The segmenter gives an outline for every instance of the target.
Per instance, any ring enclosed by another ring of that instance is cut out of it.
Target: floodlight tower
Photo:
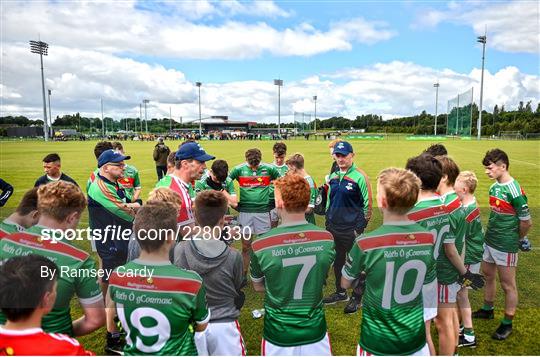
[[[202,137],[202,123],[201,104],[201,90],[202,82],[196,82],[196,86],[198,87],[198,97],[199,115],[199,137]]]
[[[283,87],[283,80],[279,79],[274,79],[274,85],[278,86],[278,136],[282,135],[281,134],[280,125],[280,89],[282,85]]]
[[[42,87],[43,106],[44,128],[44,140],[48,142],[49,136],[49,131],[47,119],[47,114],[45,92],[44,77],[43,60],[43,56],[48,56],[48,44],[44,42],[40,41],[35,41],[31,40],[30,42],[29,40],[31,53],[40,54],[41,69]]]
[[[440,86],[439,82],[436,83],[432,85],[436,88],[436,93],[435,110],[435,117],[434,134],[436,137],[437,133],[437,124],[438,106],[438,91]]]
[[[477,124],[477,139],[480,140],[481,138],[481,126],[482,116],[483,94],[483,89],[484,73],[485,51],[487,39],[487,27],[485,33],[483,36],[478,36],[476,41],[483,44],[482,63],[481,78],[480,97],[479,118]]]
[[[315,136],[316,134],[316,128],[317,112],[317,95],[313,96],[314,106],[314,126]]]
[[[147,99],[144,99],[143,101],[144,105],[145,115],[145,125],[146,133],[148,133],[148,129],[147,112],[147,104],[151,101]]]

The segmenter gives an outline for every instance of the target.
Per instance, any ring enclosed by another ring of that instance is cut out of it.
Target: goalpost
[[[473,88],[463,93],[452,99],[448,100],[447,115],[447,127],[446,135],[451,136],[471,136],[472,124],[473,94]]]
[[[523,140],[524,138],[520,131],[500,131],[499,134],[499,139],[504,140]]]

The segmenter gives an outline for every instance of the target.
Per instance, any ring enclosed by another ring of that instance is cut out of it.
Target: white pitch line
[[[524,164],[534,166],[540,166],[540,164],[537,164],[529,162],[516,159],[513,158],[509,161],[514,162],[522,163]],[[469,149],[467,149],[457,146],[456,147],[452,146],[453,149],[459,149],[465,151],[477,153],[477,151]]]

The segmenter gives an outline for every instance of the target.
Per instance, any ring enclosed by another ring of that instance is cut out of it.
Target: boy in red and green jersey
[[[446,355],[456,353],[459,342],[459,323],[457,318],[457,294],[462,287],[471,286],[476,289],[484,286],[484,281],[481,275],[470,272],[464,265],[463,253],[465,236],[467,228],[464,211],[460,200],[454,190],[454,185],[460,171],[456,163],[449,156],[437,156],[436,159],[441,163],[442,175],[438,190],[445,205],[450,219],[450,230],[454,236],[454,242],[444,243],[444,256],[441,264],[437,261],[439,298],[437,323],[439,334],[439,353]]]
[[[464,262],[467,269],[474,273],[479,273],[483,253],[484,233],[480,218],[480,213],[474,193],[478,182],[475,174],[470,171],[462,171],[457,178],[454,187],[455,191],[462,203],[466,218],[467,226],[467,230],[465,238],[465,255]],[[476,347],[476,339],[473,327],[472,317],[472,313],[468,296],[468,288],[462,288],[458,293],[457,300],[461,319],[462,329],[460,326],[459,347]]]
[[[169,261],[169,252],[175,243],[177,209],[172,205],[164,202],[153,202],[142,207],[138,212],[134,222],[134,231],[141,247],[140,257],[116,269],[111,275],[106,306],[115,308],[126,334],[126,344],[123,355],[139,355],[143,354],[162,355],[197,355],[193,329],[197,332],[204,331],[210,318],[210,313],[207,307],[204,287],[201,278],[197,273],[176,267]],[[149,239],[148,232],[153,230],[160,232],[170,232],[166,235],[160,235],[158,239]],[[108,317],[114,315],[114,310],[109,308]],[[125,272],[132,272],[131,276]]]
[[[341,285],[347,289],[363,271],[366,275],[366,286],[363,299],[361,331],[357,354],[362,355],[429,355],[424,321],[423,294],[423,286],[429,283],[428,272],[434,271],[433,248],[436,235],[414,222],[407,219],[407,213],[415,203],[420,189],[420,182],[414,174],[403,169],[389,168],[379,173],[377,192],[377,201],[383,215],[383,225],[371,232],[359,236],[348,255],[346,265],[343,267]]]
[[[79,336],[89,334],[103,325],[105,321],[105,315],[103,309],[103,296],[97,281],[97,273],[95,263],[88,253],[76,247],[69,241],[58,236],[53,236],[53,231],[63,231],[76,228],[82,213],[86,205],[86,200],[80,189],[75,185],[65,181],[58,181],[50,184],[40,186],[38,190],[39,199],[37,208],[40,213],[38,224],[22,232],[13,233],[0,240],[0,261],[4,261],[12,257],[33,254],[41,255],[53,261],[61,269],[58,273],[57,295],[54,307],[42,320],[42,327],[47,332],[63,333],[72,336]],[[84,316],[74,321],[71,320],[70,302],[75,294],[84,311]],[[5,321],[3,316],[0,316],[0,325]],[[61,196],[64,200],[57,200]]]
[[[37,210],[37,187],[34,187],[25,193],[15,211],[0,223],[0,239],[11,233],[20,232],[38,223],[39,213]]]
[[[249,228],[251,234],[260,235],[268,232],[271,228],[271,221],[269,201],[270,201],[270,189],[272,181],[280,177],[280,173],[274,166],[261,162],[262,154],[259,149],[250,149],[245,152],[246,162],[235,167],[229,172],[229,177],[233,180],[237,180],[239,184],[239,199],[237,209],[239,212],[238,221],[241,226]],[[249,266],[251,247],[251,237],[242,240],[242,252],[244,264],[244,276],[247,276],[247,271]]]
[[[47,227],[36,225],[23,232],[16,233],[6,236],[0,242],[0,260],[3,261],[15,256],[20,256],[28,254],[35,254],[44,256],[53,261],[61,268],[71,272],[75,271],[82,273],[80,278],[67,273],[58,275],[57,297],[53,310],[43,317],[42,327],[47,332],[61,333],[74,336],[71,317],[70,302],[75,294],[84,308],[103,301],[103,297],[99,286],[96,281],[97,273],[95,263],[89,254],[77,248],[67,241],[58,241],[54,243],[50,240],[44,238],[43,230],[51,230]],[[0,314],[0,324],[5,322],[4,316]],[[93,272],[93,276],[86,276],[89,272]]]
[[[285,157],[287,152],[287,145],[283,142],[276,142],[272,148],[274,160],[271,165],[275,167],[280,174],[280,176],[284,176],[288,172],[289,168],[285,161]],[[271,227],[274,228],[278,225],[279,219],[275,205],[274,190],[274,186],[271,184],[270,188],[269,207],[270,209]]]
[[[269,208],[270,192],[271,182],[281,176],[280,172],[272,165],[264,163],[260,163],[255,166],[251,166],[247,163],[243,163],[233,168],[228,176],[233,180],[237,180],[239,184],[239,199],[238,208],[239,212],[252,213],[269,213]]]
[[[417,202],[413,209],[408,213],[408,217],[432,232],[436,236],[433,259],[436,263],[436,274],[428,273],[428,283],[424,288],[424,318],[426,322],[426,335],[431,355],[436,353],[430,334],[430,321],[437,317],[437,329],[439,333],[439,348],[443,354],[453,354],[457,348],[459,326],[453,326],[453,315],[455,308],[455,296],[460,287],[458,283],[462,278],[461,273],[456,280],[455,264],[461,264],[461,268],[464,272],[463,276],[469,277],[469,273],[465,268],[455,246],[455,233],[451,226],[452,225],[450,211],[436,191],[440,188],[444,180],[444,193],[451,191],[447,184],[448,175],[445,171],[443,181],[443,164],[436,158],[429,154],[424,154],[411,158],[407,162],[406,168],[416,174],[421,179],[421,188]],[[458,168],[456,173],[451,174],[453,184],[459,172]],[[451,305],[447,308],[443,308],[443,304]],[[479,283],[477,274],[475,283]]]
[[[305,179],[297,175],[288,175],[275,181],[276,206],[282,221],[281,225],[258,237],[253,244],[253,250],[251,264],[251,277],[256,291],[265,291],[265,312],[262,348],[262,355],[331,355],[330,345],[323,308],[322,291],[328,270],[335,257],[333,238],[330,233],[306,221],[305,213],[310,197],[309,186]]]
[[[527,197],[523,189],[515,179],[509,173],[509,159],[506,153],[499,149],[494,149],[487,152],[482,162],[489,178],[496,181],[489,189],[489,201],[491,210],[486,230],[482,270],[486,277],[486,288],[484,292],[484,306],[473,314],[473,318],[482,318],[493,319],[493,306],[496,294],[496,276],[498,272],[501,285],[508,287],[504,290],[505,296],[505,313],[500,325],[491,337],[497,340],[504,340],[512,333],[512,322],[516,312],[518,301],[517,287],[515,277],[518,258],[518,250],[529,251],[531,247],[527,235],[532,225],[531,216],[529,210]]]

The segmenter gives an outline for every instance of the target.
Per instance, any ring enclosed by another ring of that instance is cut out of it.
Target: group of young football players
[[[249,280],[257,292],[264,293],[264,324],[260,355],[332,355],[324,308],[323,290],[336,255],[333,234],[315,224],[314,208],[318,190],[313,179],[306,173],[302,154],[286,155],[287,146],[280,141],[273,146],[274,163],[264,164],[259,148],[246,151],[246,161],[230,170],[226,162],[206,153],[198,143],[188,140],[167,158],[167,172],[142,205],[137,169],[126,166],[122,144],[102,142],[96,145],[97,167],[87,183],[87,198],[77,185],[57,178],[26,192],[16,210],[0,224],[0,355],[89,355],[76,339],[106,325],[107,337],[106,353],[130,355],[254,355],[260,351],[247,351],[238,320],[245,301],[244,289]],[[486,174],[495,181],[489,190],[490,217],[484,232],[475,195],[478,179],[472,171],[462,171],[440,143],[407,161],[404,168],[386,168],[377,175],[377,205],[382,215],[382,225],[357,237],[347,255],[339,284],[345,290],[365,280],[357,355],[456,355],[458,346],[476,347],[472,318],[493,319],[497,274],[505,295],[504,317],[492,337],[501,341],[510,335],[517,306],[516,270],[519,250],[531,250],[527,235],[532,223],[525,194],[518,182],[509,175],[509,158],[501,149],[488,150],[482,162]],[[91,228],[105,230],[107,226],[120,226],[119,236],[93,242],[99,258],[99,269],[90,252],[68,240],[48,241],[44,230],[67,232],[78,227],[83,212],[88,206]],[[484,305],[473,313],[468,298],[468,289],[484,289]],[[83,316],[72,322],[70,304],[75,296],[83,310]],[[431,320],[436,324],[438,349],[431,339]],[[230,209],[238,210],[239,230],[231,220]],[[241,240],[242,253],[231,246],[235,239]],[[234,181],[239,182],[239,200],[235,192]],[[119,238],[125,230],[129,232],[127,239]],[[345,172],[338,180],[349,180]],[[204,163],[214,160],[209,170]]]

